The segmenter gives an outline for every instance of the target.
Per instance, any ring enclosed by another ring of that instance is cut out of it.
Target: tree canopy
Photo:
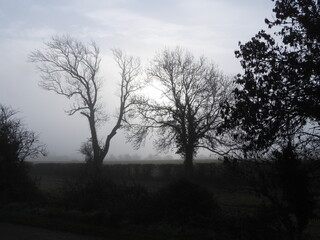
[[[228,102],[225,106],[226,126],[233,127],[238,126],[240,134],[243,130],[244,134],[236,135],[246,142],[245,149],[264,149],[279,141],[295,136],[306,131],[302,129],[309,125],[308,133],[314,135],[319,141],[320,103],[320,81],[319,77],[320,65],[320,34],[319,30],[320,22],[320,11],[318,2],[314,0],[297,0],[293,1],[277,0],[274,8],[275,20],[264,20],[269,28],[277,30],[272,34],[265,30],[261,30],[246,44],[239,43],[240,49],[234,53],[239,58],[244,72],[236,77],[236,82],[239,86],[235,90],[235,103],[232,107]]]
[[[320,144],[320,81],[319,77],[320,67],[320,6],[318,0],[276,0],[274,10],[275,18],[271,20],[265,20],[269,30],[261,30],[249,41],[245,44],[239,43],[240,49],[234,53],[238,58],[244,71],[236,76],[235,82],[238,85],[234,92],[234,100],[233,104],[225,103],[222,112],[225,118],[224,129],[236,129],[234,137],[241,144],[243,156],[237,170],[242,173],[254,188],[257,193],[267,198],[277,213],[280,221],[287,231],[292,239],[302,239],[302,234],[315,210],[315,197],[311,188],[312,174],[317,175]]]

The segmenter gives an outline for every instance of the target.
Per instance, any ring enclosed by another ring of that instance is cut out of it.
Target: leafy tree
[[[18,113],[11,108],[0,104],[0,157],[1,161],[13,161],[24,162],[26,158],[36,158],[39,154],[46,155],[45,145],[40,143],[39,139],[36,133],[25,129],[21,120],[14,116]]]
[[[263,30],[259,32],[248,43],[240,44],[240,50],[236,51],[236,57],[240,59],[241,64],[245,73],[236,77],[236,83],[240,85],[235,91],[235,104],[232,106],[225,104],[226,126],[238,126],[246,134],[240,135],[247,144],[243,147],[248,150],[253,149],[265,149],[278,141],[287,141],[289,136],[293,136],[299,133],[306,133],[303,129],[307,123],[313,122],[313,129],[309,129],[308,134],[313,136],[315,140],[319,141],[320,103],[320,82],[319,78],[320,66],[320,35],[319,31],[320,21],[320,11],[318,2],[314,0],[298,0],[293,1],[281,0],[275,2],[275,20],[265,20],[269,28],[274,28],[278,30],[272,35]]]
[[[51,38],[51,41],[45,43],[46,48],[42,50],[36,50],[30,54],[30,61],[36,63],[41,74],[40,86],[45,90],[52,91],[73,101],[70,110],[66,112],[70,115],[79,113],[88,120],[91,136],[88,142],[81,147],[81,152],[85,153],[87,161],[93,164],[96,169],[99,169],[110,148],[111,139],[116,135],[117,131],[121,128],[121,124],[130,107],[129,99],[134,92],[140,87],[133,83],[140,72],[140,63],[139,59],[127,56],[121,51],[117,49],[113,49],[113,56],[120,69],[121,80],[120,81],[120,102],[118,114],[115,124],[106,138],[103,144],[100,143],[97,129],[97,125],[102,121],[106,120],[103,104],[101,102],[101,94],[102,80],[98,76],[100,65],[100,53],[99,49],[94,42],[87,45],[75,39],[68,36],[59,36]]]
[[[320,35],[319,31],[320,21],[320,7],[317,0],[276,0],[274,10],[275,20],[264,20],[270,29],[276,29],[274,35],[262,29],[248,43],[240,44],[240,49],[234,53],[239,58],[245,73],[236,76],[236,82],[239,87],[234,90],[235,100],[233,105],[225,103],[223,113],[225,120],[224,127],[238,129],[238,133],[233,136],[238,140],[243,142],[242,147],[247,164],[240,169],[253,185],[258,193],[269,199],[278,214],[280,221],[290,234],[290,239],[300,239],[303,231],[307,225],[314,209],[314,196],[310,190],[310,178],[311,168],[307,167],[309,163],[305,158],[313,158],[319,150],[320,136],[320,81],[319,77],[320,65]],[[302,150],[306,150],[307,155],[302,155]]]
[[[0,201],[13,200],[25,200],[31,192],[29,190],[35,191],[34,185],[28,176],[25,161],[26,158],[34,158],[41,154],[45,155],[45,145],[40,142],[37,135],[33,132],[25,129],[20,119],[16,118],[15,116],[17,112],[10,108],[0,104],[0,191],[2,195]]]
[[[178,153],[184,158],[184,165],[187,174],[192,174],[193,168],[193,159],[199,148],[206,148],[215,153],[220,153],[223,151],[220,147],[224,143],[223,138],[216,135],[216,129],[222,120],[219,113],[221,103],[228,100],[230,96],[230,82],[214,65],[209,63],[203,56],[197,59],[189,53],[177,47],[175,50],[165,50],[155,57],[147,71],[148,77],[152,86],[160,91],[162,97],[157,99],[145,96],[137,97],[133,103],[136,107],[134,112],[131,112],[131,117],[139,120],[138,124],[130,124],[130,133],[128,137],[131,142],[137,147],[143,142],[148,134],[155,131],[157,139],[154,143],[159,151],[176,148]]]

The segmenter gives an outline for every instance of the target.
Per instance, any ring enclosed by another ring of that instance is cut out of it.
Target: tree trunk
[[[90,109],[90,116],[87,116],[89,123],[91,135],[92,146],[93,154],[92,165],[94,172],[99,171],[95,169],[97,169],[101,168],[104,156],[102,156],[102,152],[100,147],[99,145],[97,133],[96,128],[96,126],[95,111],[92,106]]]
[[[184,164],[184,168],[186,177],[192,177],[193,175],[193,149],[187,149],[185,155]]]

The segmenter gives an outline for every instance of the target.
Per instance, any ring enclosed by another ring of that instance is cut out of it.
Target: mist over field
[[[41,140],[46,144],[49,155],[60,157],[65,156],[78,159],[82,158],[79,150],[81,143],[86,141],[89,136],[89,130],[84,118],[76,115],[72,116],[67,116],[64,111],[68,109],[71,103],[66,99],[51,92],[47,92],[38,87],[40,76],[34,65],[28,62],[28,54],[35,49],[41,49],[43,41],[47,41],[56,34],[67,34],[85,42],[94,40],[101,50],[101,67],[99,76],[103,81],[102,102],[109,117],[109,123],[113,124],[115,120],[113,117],[117,111],[119,91],[117,84],[119,80],[118,69],[112,57],[111,48],[119,48],[134,56],[140,57],[145,69],[155,54],[166,47],[182,46],[197,56],[203,55],[214,62],[227,74],[234,75],[241,71],[240,64],[234,57],[234,51],[237,47],[238,41],[247,41],[255,31],[263,26],[264,18],[271,15],[272,1],[266,1],[195,1],[165,1],[157,2],[143,1],[71,1],[66,2],[56,1],[52,3],[32,0],[27,2],[9,1],[3,0],[0,12],[1,23],[0,48],[3,55],[0,64],[5,71],[0,72],[1,85],[0,92],[0,102],[17,110],[27,127],[38,133]],[[133,155],[137,154],[144,158],[151,154],[157,154],[152,145],[152,139],[148,139],[145,146],[136,151],[130,143],[126,143],[124,131],[120,130],[114,138],[109,152],[115,156],[127,154]],[[101,131],[101,139],[111,130],[107,127]],[[172,150],[169,154],[175,158],[180,157]],[[203,152],[208,157],[210,152]],[[169,12],[167,6],[171,6]]]

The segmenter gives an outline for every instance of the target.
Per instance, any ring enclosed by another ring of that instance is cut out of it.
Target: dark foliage
[[[87,221],[92,220],[96,224],[100,224],[115,225],[124,224],[129,222],[137,224],[145,222],[148,215],[146,208],[151,200],[147,190],[139,185],[133,185],[117,184],[101,176],[100,177],[86,178],[79,180],[66,182],[62,189],[61,196],[61,204],[69,209],[78,210],[82,212],[92,213],[92,215],[88,217]]]
[[[14,201],[24,201],[35,200],[39,195],[34,181],[28,176],[27,165],[24,161],[26,157],[34,157],[41,153],[44,153],[44,146],[40,144],[36,135],[32,132],[25,129],[20,120],[15,117],[16,112],[10,108],[0,105],[0,196],[0,203],[8,203]]]
[[[165,221],[166,223],[183,226],[189,225],[193,226],[202,227],[210,225],[212,221],[212,218],[217,217],[219,213],[219,207],[217,203],[211,194],[204,188],[199,185],[193,183],[186,180],[179,180],[172,183],[163,188],[156,194],[155,205],[156,216],[157,215],[161,221]]]
[[[281,202],[286,203],[286,210],[287,214],[293,214],[297,220],[294,223],[290,222],[288,228],[292,231],[296,232],[300,236],[308,224],[311,217],[315,208],[315,198],[314,194],[310,190],[310,178],[306,166],[303,165],[301,159],[300,160],[290,144],[285,148],[284,148],[282,152],[275,153],[276,160],[275,164],[278,171],[278,179],[280,186],[279,186],[282,191]]]
[[[254,215],[245,213],[225,214],[225,213],[220,216],[219,221],[215,222],[215,225],[213,226],[216,238],[214,239],[224,240],[228,239],[233,240],[237,239],[238,240],[288,240],[287,236],[282,231],[278,229],[279,225],[278,216],[273,210],[266,206],[260,206]]]
[[[32,179],[28,176],[27,169],[28,171],[26,164],[23,164],[11,161],[0,161],[0,203],[5,204],[15,202],[21,202],[40,201],[39,197],[41,196],[37,188],[36,181]]]
[[[304,167],[302,160],[316,157],[319,150],[320,96],[320,34],[319,30],[320,22],[320,7],[318,1],[314,0],[276,0],[274,9],[275,19],[265,21],[270,29],[277,29],[273,35],[264,30],[259,31],[248,43],[240,44],[240,49],[234,53],[239,58],[245,73],[236,76],[236,83],[240,86],[234,91],[235,101],[232,106],[226,103],[223,113],[225,117],[224,127],[239,130],[233,137],[241,142],[245,164],[240,168],[257,192],[269,200],[276,215],[283,228],[292,239],[299,239],[307,225],[314,209],[314,196],[310,189],[310,178],[311,170]],[[272,159],[269,158],[273,148],[277,149]]]
[[[155,192],[149,192],[144,188],[139,185],[121,185],[102,178],[100,179],[95,178],[82,181],[70,182],[65,185],[62,191],[62,199],[61,203],[68,209],[73,209],[81,212],[92,213],[86,221],[92,221],[96,224],[116,225],[129,224],[138,224],[147,225],[159,223],[177,226],[210,227],[212,223],[213,217],[219,215],[219,208],[217,203],[206,189],[198,185],[182,180],[173,183]]]
[[[311,190],[312,176],[310,169],[310,162],[299,159],[297,154],[291,144],[289,144],[280,151],[274,152],[272,159],[265,159],[233,161],[226,161],[226,167],[227,167],[247,180],[257,195],[264,198],[268,204],[260,209],[257,213],[257,221],[270,221],[269,225],[277,234],[288,237],[288,239],[300,239],[310,220],[313,217],[316,206],[315,192]]]
[[[240,45],[240,50],[235,52],[236,56],[240,61],[245,73],[236,77],[236,83],[240,85],[235,91],[235,105],[230,107],[227,103],[225,108],[226,122],[227,127],[238,126],[245,134],[236,136],[241,137],[246,144],[243,148],[260,150],[270,146],[278,139],[287,141],[286,136],[294,134],[310,121],[315,121],[319,127],[320,115],[320,81],[319,77],[320,69],[320,35],[319,31],[320,21],[320,14],[319,3],[315,0],[296,0],[292,1],[277,0],[274,9],[275,17],[273,21],[266,19],[269,28],[280,29],[273,36],[262,30],[248,42]]]
[[[134,177],[123,174],[129,169],[128,165],[117,165],[122,168],[122,182],[117,178],[110,180],[102,176],[111,176],[105,172],[98,178],[90,178],[91,175],[85,175],[84,164],[40,164],[33,167],[38,167],[51,179],[56,177],[61,180],[72,177],[76,180],[66,182],[61,192],[52,191],[48,196],[46,204],[34,207],[12,208],[8,209],[9,215],[13,212],[25,219],[31,216],[40,219],[44,219],[52,225],[57,226],[76,226],[81,229],[88,228],[90,234],[96,234],[96,228],[107,232],[117,229],[124,231],[130,229],[134,232],[138,231],[147,232],[161,239],[207,239],[224,240],[228,239],[251,240],[265,240],[288,239],[289,235],[283,228],[282,220],[284,215],[279,213],[279,209],[268,203],[258,208],[250,201],[243,206],[237,203],[236,208],[224,204],[220,206],[217,202],[222,203],[218,196],[224,197],[224,192],[231,193],[233,197],[238,198],[238,190],[247,192],[249,186],[240,180],[236,173],[221,165],[204,165],[207,167],[211,166],[216,178],[212,179],[204,178],[203,180],[196,178],[192,182],[184,180],[177,180],[167,184],[164,178],[156,182],[146,178],[140,181],[141,185],[135,184]],[[277,193],[281,193],[279,183],[277,188],[271,188]],[[214,191],[214,195],[210,194],[203,185]],[[279,172],[270,171],[275,176],[279,176]],[[304,163],[298,168],[304,169]],[[296,185],[293,179],[292,185]],[[296,218],[291,214],[292,219]],[[127,184],[122,183],[127,180]],[[113,182],[115,179],[118,183]]]

